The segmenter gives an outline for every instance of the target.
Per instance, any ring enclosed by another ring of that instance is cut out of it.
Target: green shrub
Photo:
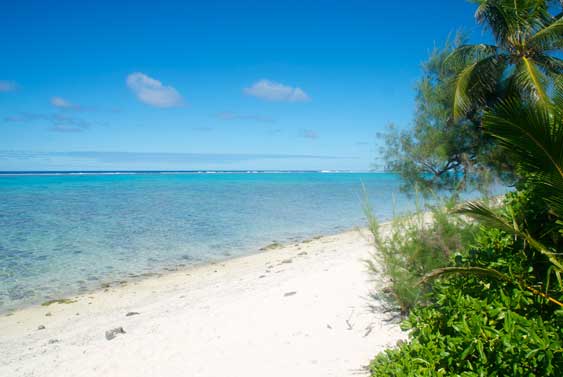
[[[370,365],[371,376],[559,376],[563,365],[563,340],[561,330],[561,317],[555,316],[545,320],[539,316],[526,313],[534,301],[531,293],[509,287],[492,288],[495,282],[475,281],[481,292],[489,292],[486,297],[471,295],[460,291],[458,287],[450,285],[437,289],[435,293],[438,300],[433,306],[414,309],[403,325],[405,329],[411,329],[411,341],[402,345],[397,349],[388,350],[376,357]]]
[[[456,258],[456,266],[484,266],[506,274],[514,280],[500,280],[484,275],[455,275],[434,284],[427,305],[414,307],[408,318],[402,325],[404,329],[410,331],[410,341],[376,356],[370,365],[371,376],[559,376],[563,367],[563,310],[521,286],[521,281],[534,281],[537,272],[530,268],[529,257],[523,250],[523,242],[508,234],[496,229],[481,228],[472,246],[464,256]]]

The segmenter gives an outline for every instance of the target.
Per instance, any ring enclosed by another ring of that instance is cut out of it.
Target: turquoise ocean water
[[[97,288],[104,284],[189,264],[218,260],[254,252],[273,241],[290,242],[360,226],[366,223],[362,210],[362,183],[379,218],[383,220],[391,218],[394,207],[405,210],[411,203],[398,193],[399,178],[393,174],[373,173],[335,173],[304,172],[300,173],[218,173],[214,174],[178,173],[15,175],[0,174],[0,312]]]

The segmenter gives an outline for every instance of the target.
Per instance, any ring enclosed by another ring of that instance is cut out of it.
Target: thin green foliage
[[[454,202],[437,204],[432,206],[424,205],[420,196],[416,195],[416,210],[412,213],[404,215],[396,215],[390,223],[383,226],[379,224],[370,205],[366,202],[364,211],[368,220],[370,230],[373,236],[376,250],[372,259],[367,261],[369,269],[374,273],[384,276],[388,286],[384,291],[383,298],[387,304],[397,306],[402,314],[406,314],[415,304],[424,302],[428,287],[417,284],[423,276],[434,270],[448,265],[453,255],[466,246],[473,237],[476,227],[456,216],[450,215],[449,210]]]

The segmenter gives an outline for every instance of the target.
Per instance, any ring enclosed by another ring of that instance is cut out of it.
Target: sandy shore
[[[339,377],[365,375],[361,368],[378,352],[404,337],[397,324],[385,322],[387,315],[370,311],[369,305],[373,303],[367,294],[378,286],[366,271],[363,261],[373,250],[367,230],[358,230],[320,238],[214,264],[206,265],[72,298],[73,302],[31,307],[0,318],[0,376],[136,376],[247,377],[304,376]],[[123,327],[124,333],[117,333],[111,341],[106,338],[106,330]]]

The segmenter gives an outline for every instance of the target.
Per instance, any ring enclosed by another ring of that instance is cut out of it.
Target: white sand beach
[[[388,314],[372,312],[368,305],[375,303],[367,296],[377,285],[367,271],[363,261],[374,251],[367,230],[355,230],[320,238],[218,263],[199,266],[161,276],[117,286],[72,298],[73,302],[30,307],[0,318],[0,376],[73,376],[171,376],[213,377],[224,376],[243,377],[308,376],[338,377],[366,375],[362,369],[376,353],[405,337],[396,323],[387,322]],[[117,332],[112,340],[106,339],[106,330],[123,327],[124,333]]]

